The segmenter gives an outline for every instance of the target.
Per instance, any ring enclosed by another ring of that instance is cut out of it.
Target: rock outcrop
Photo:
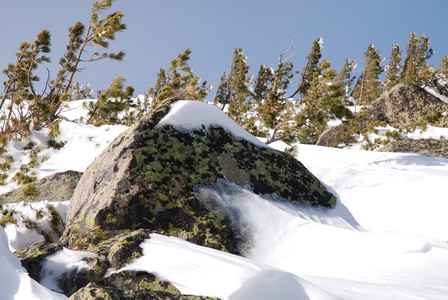
[[[354,122],[339,125],[326,130],[319,138],[317,145],[324,146],[338,147],[341,142],[341,136],[346,142],[348,136],[352,136],[362,128],[366,128],[375,121],[379,121],[398,129],[405,129],[428,124],[438,127],[448,127],[448,104],[421,87],[412,84],[404,83],[399,83],[359,113],[360,117]],[[424,140],[416,141],[408,139],[403,139],[398,141],[394,141],[382,150],[386,151],[407,152],[432,156],[443,156],[438,148],[430,149],[436,144],[443,144],[443,142],[428,141]]]
[[[60,172],[25,185],[10,192],[0,195],[0,203],[17,203],[25,200],[35,202],[47,200],[57,202],[70,200],[73,193],[82,175],[82,172],[72,171],[68,171],[64,172]]]
[[[448,141],[445,139],[438,140],[432,139],[419,139],[415,140],[411,139],[402,140],[394,141],[385,146],[381,151],[389,152],[412,153],[424,156],[435,157],[439,157],[448,158]]]
[[[76,250],[83,250],[95,253],[97,257],[85,259],[91,268],[78,272],[68,272],[58,281],[61,290],[72,299],[92,299],[97,296],[106,299],[205,299],[210,298],[181,295],[176,288],[146,272],[122,271],[106,277],[107,269],[118,270],[132,260],[142,255],[140,245],[144,239],[150,238],[150,233],[159,233],[174,236],[201,245],[241,255],[244,244],[243,237],[228,217],[222,215],[217,203],[207,202],[196,194],[198,186],[214,186],[219,182],[231,182],[259,194],[274,195],[287,201],[331,208],[335,203],[335,198],[299,161],[288,155],[265,146],[256,145],[249,140],[238,138],[221,126],[207,126],[194,130],[181,130],[169,124],[161,126],[158,122],[168,113],[169,105],[162,105],[118,137],[88,168],[82,176],[71,199],[67,215],[65,231],[58,244],[53,245],[44,242],[19,250],[17,254],[35,279],[39,280],[39,263],[62,246]],[[204,103],[194,102],[198,105],[209,105]]]
[[[107,230],[127,230],[139,228],[149,229],[155,232],[176,236],[197,244],[235,253],[239,253],[238,244],[240,243],[238,235],[225,218],[215,211],[208,210],[195,196],[193,189],[195,185],[213,185],[221,178],[251,189],[258,194],[276,194],[290,201],[331,207],[336,198],[297,160],[281,152],[265,147],[259,147],[244,139],[240,140],[221,127],[211,127],[189,133],[180,131],[169,125],[161,127],[156,126],[159,120],[152,115],[144,118],[121,135],[99,156],[95,160],[84,173],[72,197],[67,216],[67,227],[62,240],[69,247],[73,248],[91,242],[93,229]]]
[[[448,112],[448,104],[442,101],[429,93],[423,88],[412,84],[400,83],[395,86],[387,92],[371,105],[368,110],[368,119],[373,120],[384,121],[393,127],[398,128],[403,128],[412,125],[412,123],[420,121],[424,118],[432,115],[436,112]],[[432,125],[439,127],[448,127],[448,117],[443,117],[438,120],[434,121]]]

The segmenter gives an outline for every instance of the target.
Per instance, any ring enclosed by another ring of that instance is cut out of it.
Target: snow
[[[223,128],[230,132],[239,139],[244,139],[249,141],[260,147],[269,148],[268,146],[246,131],[228,117],[217,107],[200,101],[186,101],[182,100],[174,103],[169,112],[158,124],[155,128],[170,125],[180,131],[184,132],[193,133],[193,131],[206,130],[210,127],[214,127],[218,126]]]
[[[337,298],[308,282],[291,274],[243,257],[230,254],[189,243],[180,239],[151,233],[151,237],[142,244],[144,256],[135,261],[122,269],[111,271],[110,274],[124,270],[130,270],[147,271],[156,274],[159,278],[168,280],[184,294],[196,294],[235,300],[252,299],[297,299],[301,295],[316,295],[311,299],[337,299]],[[264,286],[264,290],[260,290],[260,286]]]
[[[57,283],[57,280],[61,278],[64,273],[68,272],[68,276],[84,269],[93,269],[86,263],[88,262],[81,260],[84,258],[93,258],[98,257],[96,254],[84,251],[75,251],[64,248],[63,249],[50,256],[46,258],[42,264],[41,279],[40,283],[50,289],[58,292],[62,292]]]
[[[39,168],[37,176],[41,178],[48,176],[57,172],[71,170],[83,172],[88,167],[95,157],[99,155],[118,135],[128,128],[122,125],[106,125],[98,127],[86,124],[79,119],[86,116],[86,112],[83,108],[83,103],[90,100],[78,100],[69,102],[66,110],[62,113],[70,122],[62,121],[60,125],[61,139],[67,142],[62,151],[58,151],[53,149],[44,149],[40,155],[41,157],[45,156],[49,159],[44,161]],[[19,167],[19,162],[26,159],[23,149],[23,143],[19,142],[15,142],[8,145],[8,154],[14,157],[15,162],[11,168],[11,172],[15,172]],[[33,132],[33,139],[38,147],[46,144],[46,140],[41,132]],[[11,182],[4,186],[0,186],[0,194],[7,192],[17,187],[14,183]]]
[[[426,91],[432,95],[438,98],[442,101],[446,103],[448,103],[448,97],[439,93],[439,91],[437,89],[426,86],[424,86],[424,90]]]
[[[65,220],[69,201],[57,202],[45,201],[26,203],[23,201],[18,204],[14,203],[3,204],[2,208],[11,211],[15,211],[12,215],[18,224],[8,223],[4,229],[8,237],[9,248],[13,252],[19,249],[44,240],[44,236],[39,233],[34,229],[30,229],[25,226],[24,221],[25,219],[32,220],[39,228],[45,232],[52,238],[53,242],[57,242],[58,236],[51,225],[52,218],[49,209],[50,205],[54,207],[61,217],[62,220]],[[62,223],[60,228],[62,232]]]
[[[13,299],[22,300],[36,300],[40,299],[51,300],[67,299],[68,298],[52,291],[38,283],[29,277],[25,269],[21,265],[19,259],[9,250],[8,245],[7,237],[2,227],[0,225],[0,263],[1,267],[0,278],[0,299],[5,300]]]
[[[152,272],[162,279],[169,281],[184,293],[218,297],[231,300],[252,299],[448,299],[448,226],[446,192],[446,179],[448,175],[448,159],[426,157],[410,154],[362,151],[353,149],[338,149],[298,144],[297,158],[338,197],[336,208],[329,209],[286,203],[277,198],[257,195],[251,191],[223,180],[212,186],[198,186],[195,191],[198,197],[208,197],[222,204],[222,211],[241,231],[246,242],[242,257],[195,245],[176,238],[152,234],[141,244],[144,255],[124,267],[124,269]],[[9,237],[0,227],[0,299],[66,299],[48,288],[58,290],[54,280],[64,272],[88,267],[82,259],[93,255],[65,249],[44,262],[44,278],[40,285],[29,277],[9,248],[8,244],[18,247],[38,237],[27,231],[19,238],[23,226],[18,222],[18,226],[10,225],[6,227]],[[120,126],[94,127],[77,120],[82,114],[82,102],[75,101],[70,117],[74,122],[62,122],[61,131],[67,145],[42,165],[39,176],[75,168],[82,171],[126,127]],[[236,126],[215,107],[199,102],[179,101],[158,126],[172,125],[180,130],[190,133],[212,126],[222,126],[239,138],[262,143]],[[447,129],[430,127],[427,131],[413,133],[408,136],[448,136]],[[32,216],[32,209],[23,203],[14,208]],[[270,145],[281,150],[284,144],[277,142]],[[36,208],[45,204],[33,203]],[[21,146],[16,145],[17,155]]]
[[[448,241],[448,220],[444,212],[447,207],[445,183],[448,176],[448,159],[442,158],[427,157],[411,154],[376,152],[370,152],[355,150],[345,150],[315,146],[299,145],[298,158],[311,172],[337,192],[341,200],[364,228],[370,231],[398,231],[431,237],[445,242]]]

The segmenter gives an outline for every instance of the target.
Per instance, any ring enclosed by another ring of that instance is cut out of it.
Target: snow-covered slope
[[[145,255],[124,268],[150,271],[171,282],[183,292],[233,299],[448,299],[448,294],[448,218],[444,217],[448,208],[445,184],[448,173],[448,159],[423,157],[409,154],[371,152],[298,145],[298,159],[339,197],[337,206],[333,210],[281,203],[275,199],[262,197],[230,183],[222,182],[215,188],[203,188],[200,193],[211,193],[228,206],[230,212],[240,212],[238,222],[247,238],[246,258],[236,256],[191,244],[178,239],[153,234],[142,245]],[[69,169],[84,170],[110,141],[126,128],[113,126],[101,127],[88,126],[80,122],[62,122],[61,132],[68,145],[42,165],[42,176]],[[0,273],[0,299],[9,299],[29,292],[29,298],[50,299],[46,294],[32,291],[49,291],[33,282],[35,290],[18,288],[31,282],[10,251],[0,227],[0,260],[6,267]],[[181,120],[190,119],[195,120],[194,125],[182,125],[187,128],[193,128],[202,122],[232,126],[223,114],[216,116],[212,106],[205,104],[195,104],[186,117],[179,109],[176,118]],[[71,104],[79,107],[70,112],[70,118],[74,119],[83,114],[80,100]],[[283,148],[282,144],[278,143],[272,147]],[[253,137],[238,136],[249,139]]]

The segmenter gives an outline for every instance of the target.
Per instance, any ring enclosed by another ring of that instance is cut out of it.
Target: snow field
[[[202,186],[197,192],[204,197],[211,197],[222,204],[223,213],[233,218],[233,225],[241,229],[247,243],[245,247],[247,258],[241,257],[194,245],[179,239],[153,234],[142,245],[145,255],[128,265],[124,269],[145,270],[171,282],[184,293],[213,296],[234,300],[297,299],[446,299],[448,295],[448,220],[445,216],[448,209],[445,181],[448,176],[448,159],[423,157],[409,154],[372,152],[299,145],[297,158],[332,191],[338,196],[338,203],[333,210],[279,202],[274,195],[263,197],[223,180],[216,187]],[[40,177],[71,169],[83,171],[104,148],[126,128],[118,126],[93,127],[79,122],[62,122],[61,131],[68,144],[42,165]],[[0,299],[66,299],[30,279],[16,257],[10,252],[4,230],[0,227]],[[240,138],[253,140],[252,136],[240,132],[226,116],[217,113],[214,107],[207,104],[180,102],[161,124],[173,124],[186,132],[220,124]],[[54,288],[54,280],[66,270],[86,267],[80,259],[88,254],[63,250],[45,262],[46,286]],[[74,101],[70,119],[75,119],[82,115],[82,102]],[[448,136],[448,129],[430,128],[431,133],[418,133]],[[281,149],[284,145],[277,143],[272,147]],[[8,237],[10,246],[17,238]],[[2,191],[13,188],[8,185]],[[22,241],[32,238],[23,236]],[[19,154],[20,145],[15,145]]]

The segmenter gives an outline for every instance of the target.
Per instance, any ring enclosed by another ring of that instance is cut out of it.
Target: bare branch
[[[285,59],[283,59],[283,57],[286,53],[287,54],[294,49],[296,49],[295,44],[296,46],[296,37],[294,37],[288,48],[284,51],[280,53],[279,58],[278,64],[280,64],[284,62],[290,61],[291,58],[296,55],[297,51],[295,51]],[[284,48],[283,46],[282,49]]]
[[[50,71],[47,67],[47,77],[46,82],[44,88],[44,89],[41,94],[42,99],[46,93],[47,87],[49,86],[50,78]]]

